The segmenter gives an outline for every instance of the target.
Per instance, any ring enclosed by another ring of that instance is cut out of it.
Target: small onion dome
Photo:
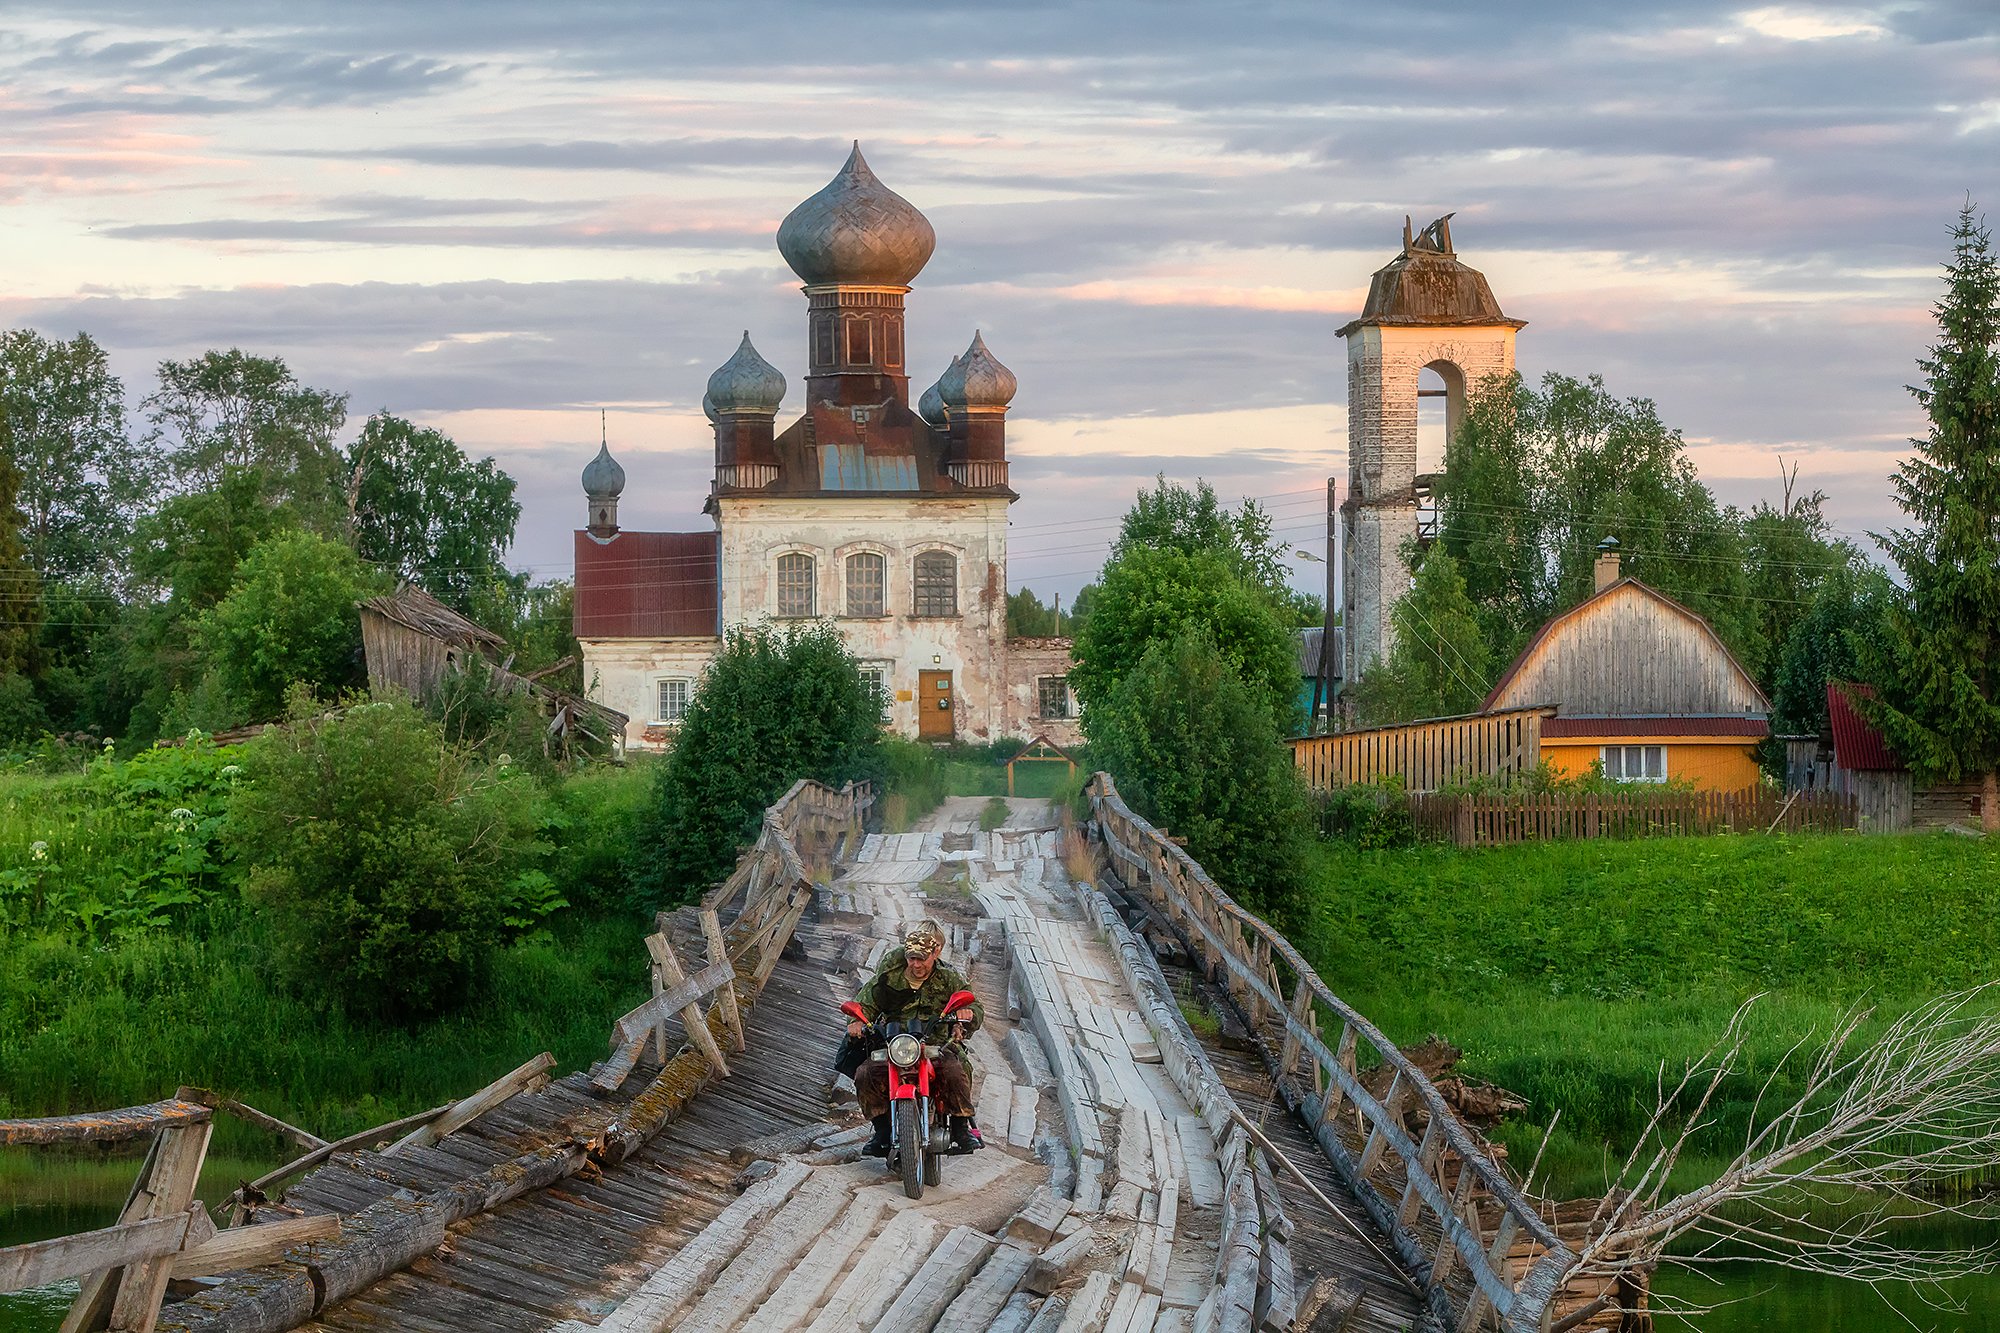
[[[599,452],[583,471],[581,478],[584,490],[589,498],[615,500],[621,494],[626,482],[625,470],[608,452],[608,443],[603,443]]]
[[[922,394],[917,405],[917,414],[934,429],[943,430],[947,424],[946,402],[943,393],[945,381],[959,365],[959,357],[954,357],[945,374]]]
[[[777,245],[786,262],[807,285],[907,286],[924,267],[935,248],[935,232],[921,212],[879,181],[862,156],[857,142],[847,162],[830,183],[794,208],[777,228]]]
[[[747,329],[737,350],[708,380],[705,401],[715,414],[737,413],[775,415],[787,390],[785,377],[756,352]]]
[[[945,400],[952,407],[1000,409],[1007,406],[1016,392],[1018,383],[1015,375],[990,352],[977,331],[970,347],[956,363],[955,371],[946,373],[951,383],[941,385]]]

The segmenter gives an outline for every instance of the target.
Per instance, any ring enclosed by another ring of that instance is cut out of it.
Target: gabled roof
[[[1626,590],[1634,591],[1658,603],[1685,620],[1710,641],[1746,685],[1767,714],[1771,704],[1753,677],[1742,666],[1706,619],[1668,596],[1630,576],[1620,579],[1544,623],[1499,678],[1481,704],[1482,711],[1491,710],[1527,664],[1537,656],[1550,639],[1607,600]]]
[[[1870,724],[1862,714],[1855,701],[1874,697],[1874,689],[1868,685],[1828,682],[1826,689],[1830,728],[1833,737],[1836,765],[1843,770],[1902,770],[1905,766],[1879,730]]]
[[[392,594],[365,599],[360,603],[361,607],[415,632],[438,640],[453,647],[478,651],[489,657],[497,658],[497,650],[506,648],[504,637],[471,621],[442,603],[422,588],[412,584],[403,584]]]

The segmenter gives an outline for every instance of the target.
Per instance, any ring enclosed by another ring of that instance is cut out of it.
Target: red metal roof
[[[1622,716],[1618,717],[1559,717],[1546,720],[1540,725],[1543,739],[1558,739],[1567,737],[1644,735],[1651,736],[1724,737],[1762,738],[1769,733],[1768,722],[1763,718],[1728,716]]]
[[[1900,770],[1905,766],[1879,731],[1867,722],[1854,703],[1855,698],[1873,698],[1873,688],[1867,685],[1829,682],[1827,686],[1827,701],[1837,767],[1846,770]]]
[[[574,631],[579,638],[628,638],[711,637],[719,635],[718,538],[717,532],[677,533],[624,531],[602,542],[583,530],[575,532],[575,564]]]

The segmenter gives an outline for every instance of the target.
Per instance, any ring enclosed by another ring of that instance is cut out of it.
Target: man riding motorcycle
[[[935,1020],[942,1017],[944,1004],[954,992],[971,990],[963,975],[940,960],[946,937],[937,922],[926,919],[907,930],[901,946],[891,950],[856,998],[871,1024],[881,1021]],[[931,1095],[935,1106],[947,1116],[953,1152],[971,1152],[983,1146],[973,1119],[973,1067],[962,1040],[983,1023],[983,1007],[976,1002],[957,1013],[968,1016],[955,1036],[946,1041],[932,1074]],[[868,1156],[887,1157],[891,1139],[887,1063],[862,1059],[860,1045],[868,1026],[857,1020],[848,1023],[846,1047],[853,1051],[839,1062],[853,1076],[861,1108],[873,1121],[873,1136],[863,1150]]]

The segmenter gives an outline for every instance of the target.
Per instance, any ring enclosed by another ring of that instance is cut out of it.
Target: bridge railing
[[[1187,852],[1124,804],[1109,774],[1097,773],[1089,787],[1091,806],[1114,870],[1130,891],[1143,896],[1182,932],[1257,1031],[1283,1032],[1278,1062],[1281,1084],[1307,1119],[1324,1153],[1395,1247],[1443,1327],[1467,1333],[1489,1324],[1517,1333],[1540,1329],[1578,1258],[1496,1163],[1485,1145],[1467,1130],[1429,1078],[1380,1030],[1331,991],[1285,936],[1234,902]],[[1427,1114],[1426,1129],[1413,1139],[1404,1118],[1418,1108]],[[1320,1014],[1338,1024],[1338,1037],[1330,1047],[1321,1036]],[[1481,1194],[1499,1216],[1491,1230],[1482,1224]],[[1360,1071],[1371,1068],[1376,1086],[1387,1085],[1378,1096]]]

